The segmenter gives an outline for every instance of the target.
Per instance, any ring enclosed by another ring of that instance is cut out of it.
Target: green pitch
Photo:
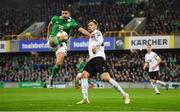
[[[67,110],[72,111],[70,110],[83,111],[102,111],[106,110],[111,111],[120,111],[118,110],[129,111],[129,110],[138,111],[142,110],[145,111],[153,110],[166,111],[176,110],[180,111],[180,90],[171,90],[167,91],[165,90],[161,90],[161,94],[159,95],[155,95],[153,90],[151,89],[126,89],[126,91],[130,94],[131,100],[131,104],[127,105],[125,105],[123,101],[121,96],[115,90],[111,89],[90,89],[89,93],[90,103],[91,104],[77,105],[76,102],[81,100],[81,90],[71,89],[0,89],[0,111],[7,111],[14,110],[19,111],[21,110],[26,111],[24,110],[32,111],[36,110],[37,111],[41,110],[41,111],[45,110],[50,111],[63,111]]]

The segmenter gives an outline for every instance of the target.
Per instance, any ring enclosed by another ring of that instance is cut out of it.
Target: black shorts
[[[157,80],[159,79],[159,71],[152,71],[154,72],[149,72],[149,75],[150,79]]]
[[[90,59],[84,68],[83,72],[84,71],[86,71],[92,76],[96,75],[97,73],[101,74],[105,72],[109,72],[109,67],[108,67],[106,62],[105,61],[103,57],[94,57],[96,58],[92,58],[91,61]]]

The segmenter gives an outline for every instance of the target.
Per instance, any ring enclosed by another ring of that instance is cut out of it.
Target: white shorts
[[[65,42],[59,43],[61,44],[56,47],[57,48],[52,48],[49,44],[49,40],[48,43],[47,43],[49,48],[53,50],[53,51],[57,51],[55,53],[56,55],[61,52],[65,54],[66,57],[67,55],[67,44]]]
[[[57,54],[62,52],[63,53],[64,53],[66,57],[67,55],[67,44],[64,42],[59,45],[58,46],[55,54],[57,55]]]

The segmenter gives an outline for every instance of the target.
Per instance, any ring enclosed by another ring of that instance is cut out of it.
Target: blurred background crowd
[[[17,35],[21,33],[25,29],[33,23],[36,22],[44,21],[47,26],[52,16],[56,15],[60,15],[62,7],[68,7],[71,11],[72,17],[78,21],[78,23],[84,27],[86,27],[87,21],[90,19],[96,19],[99,23],[100,29],[103,33],[107,31],[118,31],[123,30],[125,26],[132,18],[137,17],[147,17],[147,22],[144,28],[139,33],[142,35],[166,35],[172,33],[172,32],[176,34],[179,33],[180,27],[180,3],[176,0],[147,0],[142,0],[142,2],[135,3],[136,0],[126,0],[126,2],[123,0],[107,0],[102,2],[92,3],[87,3],[94,0],[86,0],[88,1],[82,0],[17,0],[19,1],[13,0],[0,0],[0,16],[1,14],[0,23],[0,39],[6,35]],[[42,34],[41,38],[45,39],[46,35],[46,29]],[[73,34],[74,37],[81,35],[75,30]],[[103,1],[99,0],[97,1]]]
[[[32,56],[31,54],[27,53],[24,54],[20,53],[12,53],[8,54],[0,55],[0,81],[10,82],[29,81],[46,81],[48,78],[51,72],[51,71],[52,66],[53,68],[55,56],[54,58],[54,53],[40,53],[39,56]],[[130,51],[111,51],[107,52],[107,62],[110,69],[110,72],[113,78],[119,82],[146,82],[150,79],[149,78],[147,74],[147,71],[143,71],[144,58],[145,52],[143,51],[140,52],[136,54],[137,53],[130,53]],[[180,80],[180,53],[175,50],[162,50],[157,52],[162,59],[162,61],[160,65],[160,79],[164,81],[179,82]],[[88,56],[86,52],[69,52],[67,57],[66,57],[62,67],[58,74],[58,75],[55,79],[55,81],[62,82],[66,82],[73,81],[76,76],[78,72],[78,69],[76,68],[76,64],[78,64],[80,59],[82,59],[86,62],[87,62]],[[100,79],[99,75],[92,77],[98,81],[100,80]]]
[[[51,19],[54,15],[60,15],[62,7],[67,7],[70,9],[72,17],[77,21],[80,26],[86,27],[87,22],[91,19],[95,19],[99,22],[100,30],[104,33],[107,31],[118,31],[123,30],[126,25],[135,17],[146,17],[147,21],[145,25],[142,30],[138,32],[141,36],[144,35],[159,35],[180,34],[180,4],[179,0],[110,0],[0,0],[0,40],[7,40],[6,35],[18,35],[35,22],[45,22],[46,28],[48,24]],[[47,53],[40,53],[38,57],[33,56],[29,53],[14,53],[0,54],[0,81],[10,82],[27,81],[46,81],[51,72],[53,66],[55,57],[53,52],[49,52]],[[118,81],[127,82],[146,82],[148,79],[147,71],[142,70],[144,59],[145,52],[139,52],[138,54],[127,51],[109,51],[107,54],[107,61],[110,68],[110,72],[113,78],[114,78]],[[180,55],[179,50],[161,50],[157,51],[162,59],[160,72],[160,76],[161,80],[167,81],[180,82]],[[87,62],[87,53],[79,52],[68,52],[71,54],[66,57],[63,66],[55,80],[58,81],[65,82],[72,81],[78,73],[78,68],[77,70],[76,65],[79,61],[79,57],[80,58]],[[47,29],[45,29],[41,35],[38,39],[46,39],[46,35]],[[81,35],[78,31],[74,30],[72,36],[77,37]],[[98,74],[95,78],[96,80],[100,80]],[[17,37],[13,39],[19,39]],[[96,3],[91,2],[96,1]]]

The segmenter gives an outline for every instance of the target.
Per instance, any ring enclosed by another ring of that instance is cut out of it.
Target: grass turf
[[[161,94],[159,95],[155,95],[153,90],[151,89],[126,89],[126,91],[130,94],[131,100],[131,104],[127,105],[125,105],[123,101],[121,96],[115,90],[111,89],[90,89],[89,92],[90,104],[78,105],[77,106],[76,102],[81,100],[81,90],[71,89],[19,89],[15,88],[17,89],[0,89],[0,111],[9,111],[11,110],[18,111],[69,111],[73,110],[80,111],[117,111],[121,110],[126,111],[155,111],[153,110],[160,111],[171,111],[173,110],[180,111],[180,90],[171,90],[167,91],[165,90],[161,90]]]

